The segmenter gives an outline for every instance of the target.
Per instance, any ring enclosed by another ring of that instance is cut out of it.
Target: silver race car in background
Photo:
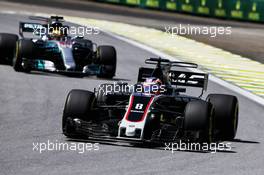
[[[20,22],[19,27],[19,33],[21,40],[16,34],[0,33],[0,41],[1,61],[13,65],[14,70],[20,72],[29,72],[33,70],[51,72],[72,75],[84,75],[82,76],[94,75],[105,78],[111,78],[115,76],[117,59],[116,56],[116,51],[114,47],[106,45],[98,46],[90,40],[78,36],[74,37],[68,36],[68,30],[69,26],[63,25],[63,17],[55,16],[51,16],[50,18],[38,17],[30,17],[31,20],[39,20],[43,23],[30,23]],[[34,34],[38,38],[34,37],[28,38],[24,37],[25,32]]]

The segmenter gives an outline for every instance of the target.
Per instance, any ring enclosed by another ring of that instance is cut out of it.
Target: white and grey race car
[[[76,89],[69,92],[65,104],[62,122],[62,129],[65,136],[72,138],[80,138],[105,140],[118,141],[158,143],[183,141],[202,142],[210,142],[234,139],[237,130],[238,122],[238,101],[235,96],[224,94],[209,94],[205,100],[200,97],[185,95],[186,87],[202,88],[202,92],[206,90],[208,75],[203,73],[199,73],[175,70],[171,70],[172,67],[182,67],[197,68],[197,64],[181,62],[172,62],[168,60],[159,58],[151,58],[146,60],[146,64],[156,64],[156,68],[147,68],[143,67],[139,69],[138,82],[132,90],[124,83],[116,84],[103,84],[94,92]]]
[[[0,33],[0,44],[1,58],[2,62],[6,62],[13,65],[14,71],[25,72],[29,72],[33,70],[51,72],[72,75],[97,75],[98,77],[111,78],[115,76],[117,59],[116,58],[116,51],[114,47],[106,45],[98,46],[90,40],[79,37],[69,37],[66,29],[69,27],[63,24],[63,17],[51,16],[50,18],[38,17],[29,17],[31,19],[44,21],[44,24],[36,23],[30,23],[20,22],[19,32],[20,38],[14,34]],[[37,38],[25,38],[23,32],[34,33],[34,35],[42,35]],[[47,33],[43,35],[44,28]]]

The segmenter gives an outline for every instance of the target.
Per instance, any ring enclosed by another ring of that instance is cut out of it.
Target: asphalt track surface
[[[61,132],[61,118],[66,95],[70,90],[76,88],[92,90],[99,84],[106,81],[93,78],[71,78],[63,76],[41,73],[37,73],[27,74],[14,72],[11,66],[0,65],[0,142],[0,175],[23,174],[29,175],[44,174],[54,175],[63,174],[161,174],[258,174],[263,174],[264,150],[263,144],[264,140],[263,136],[264,110],[263,106],[249,100],[247,98],[227,89],[220,85],[209,81],[209,85],[207,93],[224,93],[236,95],[240,103],[240,115],[239,126],[236,140],[231,142],[232,147],[232,151],[220,151],[216,153],[207,153],[184,151],[179,151],[172,153],[161,148],[153,149],[132,146],[124,144],[108,144],[100,143],[98,151],[87,151],[82,154],[72,151],[45,151],[41,153],[33,150],[33,143],[42,142],[47,143],[48,140],[52,142],[65,142],[69,143],[74,142],[64,137]],[[102,33],[99,35],[92,35],[88,37],[98,44],[108,44],[116,46],[118,59],[116,80],[127,80],[136,81],[138,67],[143,65],[144,59],[154,55],[141,49],[111,37],[106,34]],[[6,32],[17,33],[18,29],[18,22],[27,18],[24,16],[10,15],[0,14],[0,32]]]

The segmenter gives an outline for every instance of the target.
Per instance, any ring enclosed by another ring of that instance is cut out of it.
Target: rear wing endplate
[[[23,37],[23,33],[26,32],[31,33],[35,35],[38,35],[42,29],[43,30],[45,28],[42,24],[38,23],[31,23],[25,22],[27,23],[23,22],[20,22],[19,25],[19,34],[22,38]]]
[[[207,90],[208,78],[208,74],[202,73],[191,72],[179,71],[172,70],[170,71],[169,72],[169,80],[171,83],[171,85],[181,86],[185,86],[201,88],[206,91]],[[153,68],[147,68],[141,67],[139,70],[138,78],[138,82],[144,82],[146,78],[152,77],[151,76],[154,70]]]

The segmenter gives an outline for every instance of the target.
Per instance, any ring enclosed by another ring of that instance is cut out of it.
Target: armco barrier
[[[196,13],[202,15],[210,16],[211,15],[212,17],[213,4],[212,6],[213,2],[212,0],[198,0],[196,6]]]
[[[178,11],[179,9],[179,5],[177,0],[166,0],[162,2],[165,2],[160,5],[162,5],[161,8],[162,10],[173,11]]]
[[[229,7],[229,5],[228,7],[230,0],[216,0],[211,4],[212,6],[211,5],[212,12],[212,16],[218,17],[221,18],[226,18],[228,17],[229,9],[228,11]]]
[[[190,13],[194,14],[195,13],[195,9],[197,0],[178,0],[179,2],[179,11],[181,12]]]
[[[252,21],[262,21],[263,23],[264,19],[264,0],[250,0],[249,6],[248,4],[247,7],[247,14],[246,19]]]
[[[160,3],[164,2],[160,0],[141,0],[141,7],[151,8],[160,9],[161,5]]]
[[[242,19],[240,20],[246,19],[247,7],[248,4],[249,6],[249,0],[233,0],[235,1],[230,1],[229,6],[229,18],[236,19]]]
[[[122,0],[123,5],[124,4],[136,6],[140,6],[140,0]]]
[[[121,4],[121,0],[103,0],[103,1],[111,3],[114,3]]]
[[[209,16],[213,17],[240,20],[260,22],[264,22],[264,0],[97,0],[97,1],[113,3],[139,7],[144,8],[150,8],[162,10],[179,12],[188,13],[196,15]]]

